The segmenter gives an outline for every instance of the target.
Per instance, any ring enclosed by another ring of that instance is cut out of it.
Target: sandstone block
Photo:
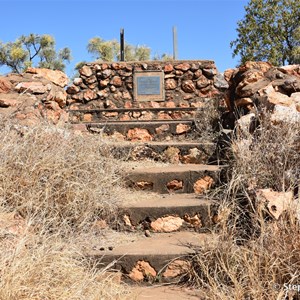
[[[69,80],[66,74],[61,71],[57,70],[53,70],[44,68],[28,68],[26,71],[26,73],[36,74],[43,77],[44,78],[61,87],[66,87],[69,81]]]
[[[93,70],[88,66],[86,65],[82,67],[79,71],[80,74],[86,77],[89,77],[93,75]]]
[[[190,125],[184,124],[178,124],[176,127],[176,134],[179,134],[188,133],[191,129]]]
[[[133,141],[152,141],[153,139],[152,135],[149,133],[147,129],[139,128],[136,128],[128,130],[127,135],[128,140]]]
[[[196,88],[193,81],[191,80],[185,80],[187,81],[183,81],[181,86],[183,91],[187,93],[191,93],[195,92]]]
[[[179,230],[182,225],[184,224],[184,220],[179,217],[172,216],[168,216],[166,217],[158,218],[158,219],[152,222],[151,223],[150,225],[153,230],[157,232],[171,232]]]
[[[209,176],[204,176],[206,177],[201,178],[194,183],[194,192],[197,194],[202,194],[210,189],[213,184],[214,184],[214,179]]]
[[[181,180],[177,180],[175,179],[167,183],[167,188],[169,192],[172,192],[183,189],[183,181]]]

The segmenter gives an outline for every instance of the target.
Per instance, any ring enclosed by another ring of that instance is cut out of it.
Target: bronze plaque
[[[164,101],[164,73],[161,71],[140,71],[134,73],[134,99],[137,101]]]

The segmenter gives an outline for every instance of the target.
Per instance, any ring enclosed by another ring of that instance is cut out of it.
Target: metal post
[[[124,45],[124,30],[125,29],[121,28],[120,33],[120,61],[124,61],[125,60]]]
[[[178,59],[178,50],[177,35],[177,29],[174,25],[173,27],[173,59],[176,60]]]

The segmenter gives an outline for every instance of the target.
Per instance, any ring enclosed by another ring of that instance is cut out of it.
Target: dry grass
[[[106,276],[106,270],[93,267],[84,257],[75,241],[81,235],[87,235],[94,221],[109,216],[112,221],[117,214],[118,201],[122,184],[120,167],[110,155],[110,149],[98,137],[76,135],[70,132],[45,125],[37,128],[21,128],[2,122],[0,134],[0,273],[0,299],[6,300],[23,299],[57,300],[84,299],[134,299],[126,287],[117,282],[110,276]]]
[[[300,287],[300,230],[298,218],[294,211],[285,212],[278,221],[271,218],[256,200],[256,190],[263,188],[271,188],[278,192],[285,191],[294,191],[296,202],[298,193],[300,165],[299,155],[300,151],[299,135],[300,131],[300,124],[290,123],[272,124],[267,117],[260,121],[260,126],[253,135],[240,135],[238,130],[232,146],[233,159],[227,184],[219,192],[219,196],[222,201],[219,211],[219,243],[207,246],[197,250],[197,254],[191,257],[192,267],[185,279],[194,286],[206,290],[203,299],[291,299],[300,299],[300,293],[287,287],[290,283]]]
[[[40,299],[58,299],[62,300],[77,299],[89,299],[93,300],[108,299],[133,299],[126,291],[126,287],[116,283],[112,277],[104,277],[105,270],[93,268],[87,268],[88,264],[84,259],[80,260],[78,259],[81,255],[77,250],[72,247],[72,240],[67,239],[53,234],[48,235],[37,235],[33,236],[27,235],[20,239],[14,241],[14,247],[9,248],[5,247],[0,247],[0,299]]]
[[[16,211],[23,216],[35,220],[38,224],[49,223],[53,226],[65,226],[80,228],[88,224],[96,218],[113,215],[116,208],[119,194],[120,178],[120,166],[108,155],[109,151],[100,140],[92,136],[83,137],[63,130],[58,130],[47,126],[27,129],[21,134],[7,126],[0,131],[0,205],[7,210]]]

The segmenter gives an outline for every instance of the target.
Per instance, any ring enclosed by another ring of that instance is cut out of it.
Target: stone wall
[[[228,87],[222,76],[218,73],[214,61],[151,61],[147,62],[88,63],[79,70],[80,77],[74,79],[73,84],[69,86],[67,90],[68,96],[68,104],[71,109],[93,109],[138,108],[151,107],[155,108],[164,107],[201,107],[204,99],[220,96],[224,90]],[[160,71],[163,73],[164,81],[163,87],[164,91],[164,101],[137,101],[134,96],[134,73],[142,71]]]

